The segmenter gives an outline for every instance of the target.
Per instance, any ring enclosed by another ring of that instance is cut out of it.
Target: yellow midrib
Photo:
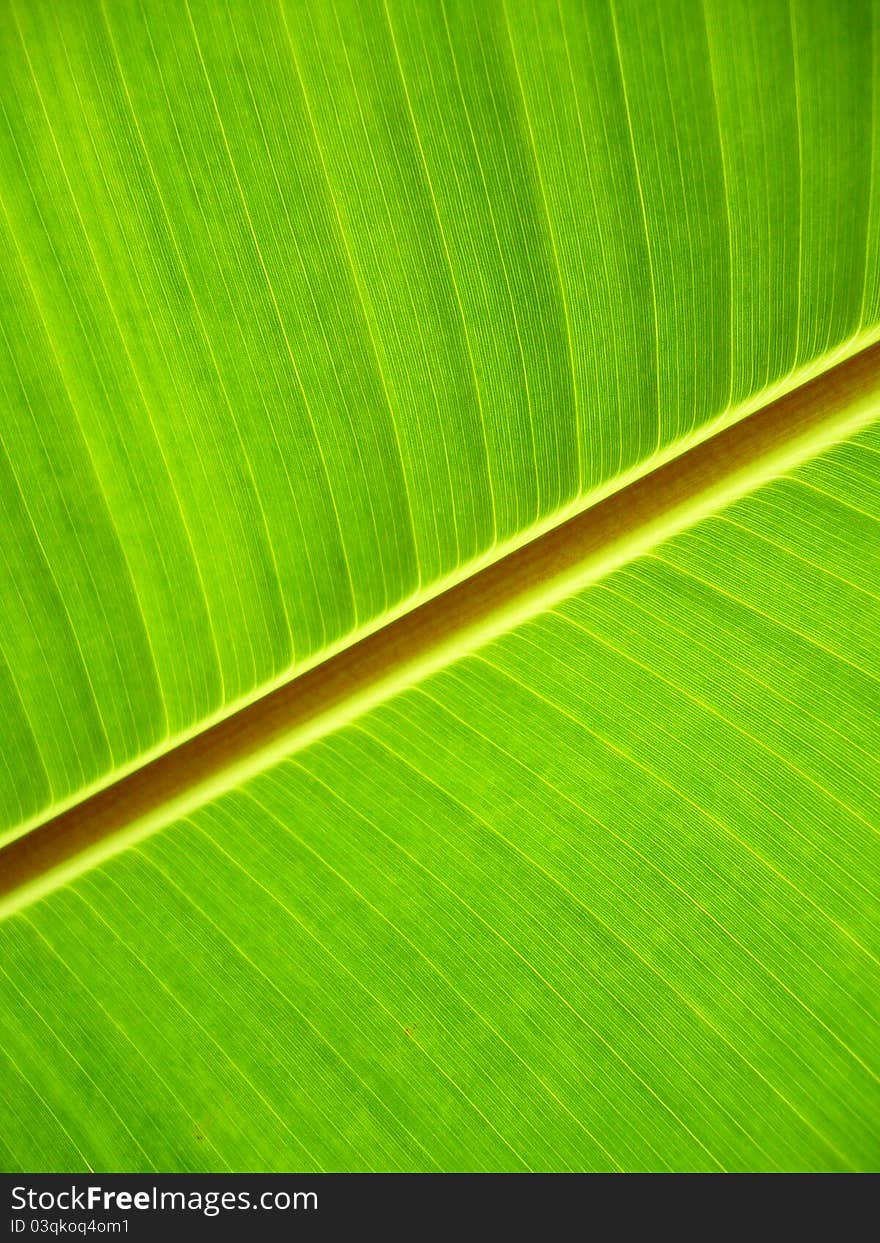
[[[314,658],[309,667],[286,673],[182,736],[171,740],[89,790],[80,790],[67,804],[15,829],[14,840],[0,851],[0,919],[247,779],[277,760],[338,729],[366,711],[626,563],[699,520],[859,430],[880,413],[880,349],[880,325],[723,415],[692,435],[425,590]]]

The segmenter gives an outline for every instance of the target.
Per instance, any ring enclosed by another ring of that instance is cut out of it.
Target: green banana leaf
[[[880,4],[866,0],[332,0],[6,0],[0,25],[0,384],[0,1168],[8,1170],[846,1170],[880,1168],[880,353]],[[216,750],[208,770],[188,768],[188,746],[234,718],[246,729],[284,686],[289,720],[241,759]],[[134,773],[148,796],[83,848],[39,855],[49,824],[82,823]],[[438,631],[411,657],[403,639],[422,619]],[[175,791],[150,783],[165,754],[177,765]],[[444,603],[467,588],[480,603],[473,620]],[[528,562],[556,533],[568,560]],[[323,675],[348,653],[348,682]],[[374,635],[380,668],[359,660]]]

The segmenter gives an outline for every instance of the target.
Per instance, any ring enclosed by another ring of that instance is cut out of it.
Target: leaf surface
[[[552,3],[120,4],[8,4],[0,32],[0,227],[3,231],[0,664],[2,861],[27,859],[54,815],[89,816],[94,791],[115,792],[224,720],[256,721],[269,694],[313,669],[316,675],[376,631],[386,680],[343,685],[331,715],[312,710],[239,769],[215,757],[204,780],[101,833],[105,847],[0,886],[1,1162],[8,1169],[862,1169],[878,1164],[878,454],[878,336],[877,5]],[[556,527],[571,556],[515,597],[511,566]],[[453,618],[427,658],[406,664],[395,639],[423,609]],[[625,509],[688,460],[698,464],[650,522]],[[460,625],[442,593],[490,582],[477,628]],[[762,410],[787,391],[773,443],[738,461]],[[818,391],[826,403],[806,436],[796,413]]]

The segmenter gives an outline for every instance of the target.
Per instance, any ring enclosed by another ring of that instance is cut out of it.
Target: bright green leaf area
[[[553,525],[874,340],[880,331],[880,5],[864,0],[276,0],[4,0],[0,43],[0,843]],[[7,918],[0,927],[0,1169],[860,1169],[880,1167],[880,765],[880,435],[875,425],[688,530]]]
[[[0,829],[14,829],[299,667],[490,553],[713,422],[876,326],[880,313],[880,194],[874,149],[872,52],[877,42],[870,4],[681,3],[342,0],[272,3],[9,0],[0,30],[0,190],[3,420],[0,713],[9,722],[0,795]]]
[[[877,650],[880,568],[880,433],[874,428],[524,625],[7,920],[0,936],[4,1079],[0,1140],[7,1167],[310,1169],[845,1169],[877,1166],[880,1106],[879,769],[872,757],[880,727]]]

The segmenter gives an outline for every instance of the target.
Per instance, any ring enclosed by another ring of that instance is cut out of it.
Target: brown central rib
[[[592,553],[662,517],[685,500],[751,464],[795,436],[809,434],[854,397],[876,387],[880,373],[880,344],[876,344],[654,471],[307,672],[0,849],[0,897],[7,895],[64,863],[294,729],[382,680],[391,669],[414,661],[491,614],[527,595],[535,586],[576,566]]]

